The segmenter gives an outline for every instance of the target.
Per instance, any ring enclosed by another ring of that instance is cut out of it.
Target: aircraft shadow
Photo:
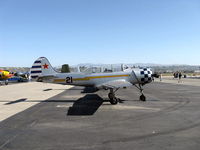
[[[85,87],[81,93],[94,93],[98,91],[98,89],[94,87]]]
[[[14,101],[7,102],[6,104],[3,105],[8,105],[17,103],[21,102],[24,102],[28,99],[25,98],[21,98],[23,99],[19,99]]]
[[[89,115],[93,115],[103,103],[103,102],[107,102],[107,100],[103,100],[101,97],[96,94],[88,94],[83,97],[78,99],[79,100],[58,100],[54,99],[44,100],[27,100],[26,98],[20,99],[13,101],[0,101],[1,102],[8,102],[3,105],[10,105],[22,102],[28,102],[26,103],[32,102],[49,103],[72,103],[74,104],[70,107],[69,108],[67,114],[69,116],[74,116]]]
[[[82,90],[86,87],[78,86],[74,86],[76,87],[69,88],[68,90]]]
[[[71,91],[75,90],[80,91],[82,92],[80,93],[94,93],[98,91],[98,89],[94,87],[83,87],[79,86],[81,87],[74,87],[67,90]],[[64,90],[62,89],[56,89],[48,88],[50,89],[45,89],[42,91],[46,91],[57,90]]]
[[[89,115],[93,115],[98,109],[102,104],[104,101],[101,97],[96,94],[88,94],[83,97],[79,99],[74,102],[73,106],[68,109],[67,115],[72,116]]]
[[[30,103],[35,102],[46,103],[50,103],[48,102],[52,103],[50,102],[55,103],[62,103],[63,102],[68,103],[72,103],[76,101],[77,100],[56,100],[52,99],[48,100],[27,100],[25,97],[24,99],[20,99],[13,101],[4,101],[6,100],[2,101],[0,99],[0,103],[8,102],[3,105],[9,105],[18,103],[23,102]]]
[[[49,89],[45,89],[42,91],[49,91],[54,90],[50,88]]]

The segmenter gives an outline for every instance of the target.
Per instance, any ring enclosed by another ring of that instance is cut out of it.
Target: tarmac
[[[70,86],[57,85],[37,83],[16,84],[18,88],[14,88],[9,85],[6,87],[0,87],[0,91],[5,90],[1,95],[0,102],[0,113],[7,114],[9,111],[3,107],[8,107],[15,109],[22,105],[29,105],[29,103],[34,103],[34,105],[27,106],[11,114],[0,122],[0,149],[3,150],[84,150],[118,150],[125,149],[158,150],[162,149],[169,150],[195,150],[200,148],[200,85],[200,79],[183,79],[180,84],[177,79],[163,78],[161,82],[158,80],[150,84],[144,86],[144,91],[147,98],[147,102],[142,102],[138,100],[140,95],[137,89],[133,87],[117,91],[116,95],[121,99],[119,105],[111,105],[108,100],[107,96],[108,92],[103,90],[96,91],[91,88],[75,87],[68,89]],[[28,95],[18,95],[18,93],[24,86],[23,93]],[[11,88],[16,91],[9,94]],[[33,101],[30,99],[34,96],[36,96]],[[35,91],[34,95],[31,91]],[[8,88],[7,91],[3,88]]]
[[[66,86],[62,85],[45,83],[37,82],[26,82],[24,83],[12,83],[6,86],[7,85],[4,85],[0,86],[0,121],[1,121],[13,115],[39,103],[45,100],[62,92],[67,89],[73,87],[71,86]]]

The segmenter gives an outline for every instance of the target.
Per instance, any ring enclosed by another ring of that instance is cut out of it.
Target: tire
[[[140,97],[141,102],[142,101],[146,101],[146,97],[142,94]]]
[[[110,102],[112,105],[116,105],[118,103],[118,99],[117,98],[113,98],[112,101],[110,98]]]
[[[109,93],[108,96],[110,100],[110,102],[112,105],[116,105],[118,103],[118,99],[115,97],[116,96],[111,93]]]
[[[108,96],[110,100],[113,100],[114,96],[112,93],[109,93]]]

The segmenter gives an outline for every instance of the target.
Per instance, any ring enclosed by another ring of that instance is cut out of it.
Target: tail
[[[30,71],[31,71],[31,78],[34,79],[38,79],[39,77],[48,76],[56,74],[56,72],[53,68],[49,62],[47,58],[43,57],[41,57],[37,59],[33,64]]]

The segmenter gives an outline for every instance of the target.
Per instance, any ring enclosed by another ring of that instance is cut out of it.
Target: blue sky
[[[198,0],[114,0],[0,0],[0,66],[31,66],[34,60],[41,56],[45,56],[49,59],[53,66],[57,66],[66,63],[73,65],[81,63],[103,63],[107,64],[122,63],[147,63],[170,64],[185,64],[200,65],[200,1]]]

